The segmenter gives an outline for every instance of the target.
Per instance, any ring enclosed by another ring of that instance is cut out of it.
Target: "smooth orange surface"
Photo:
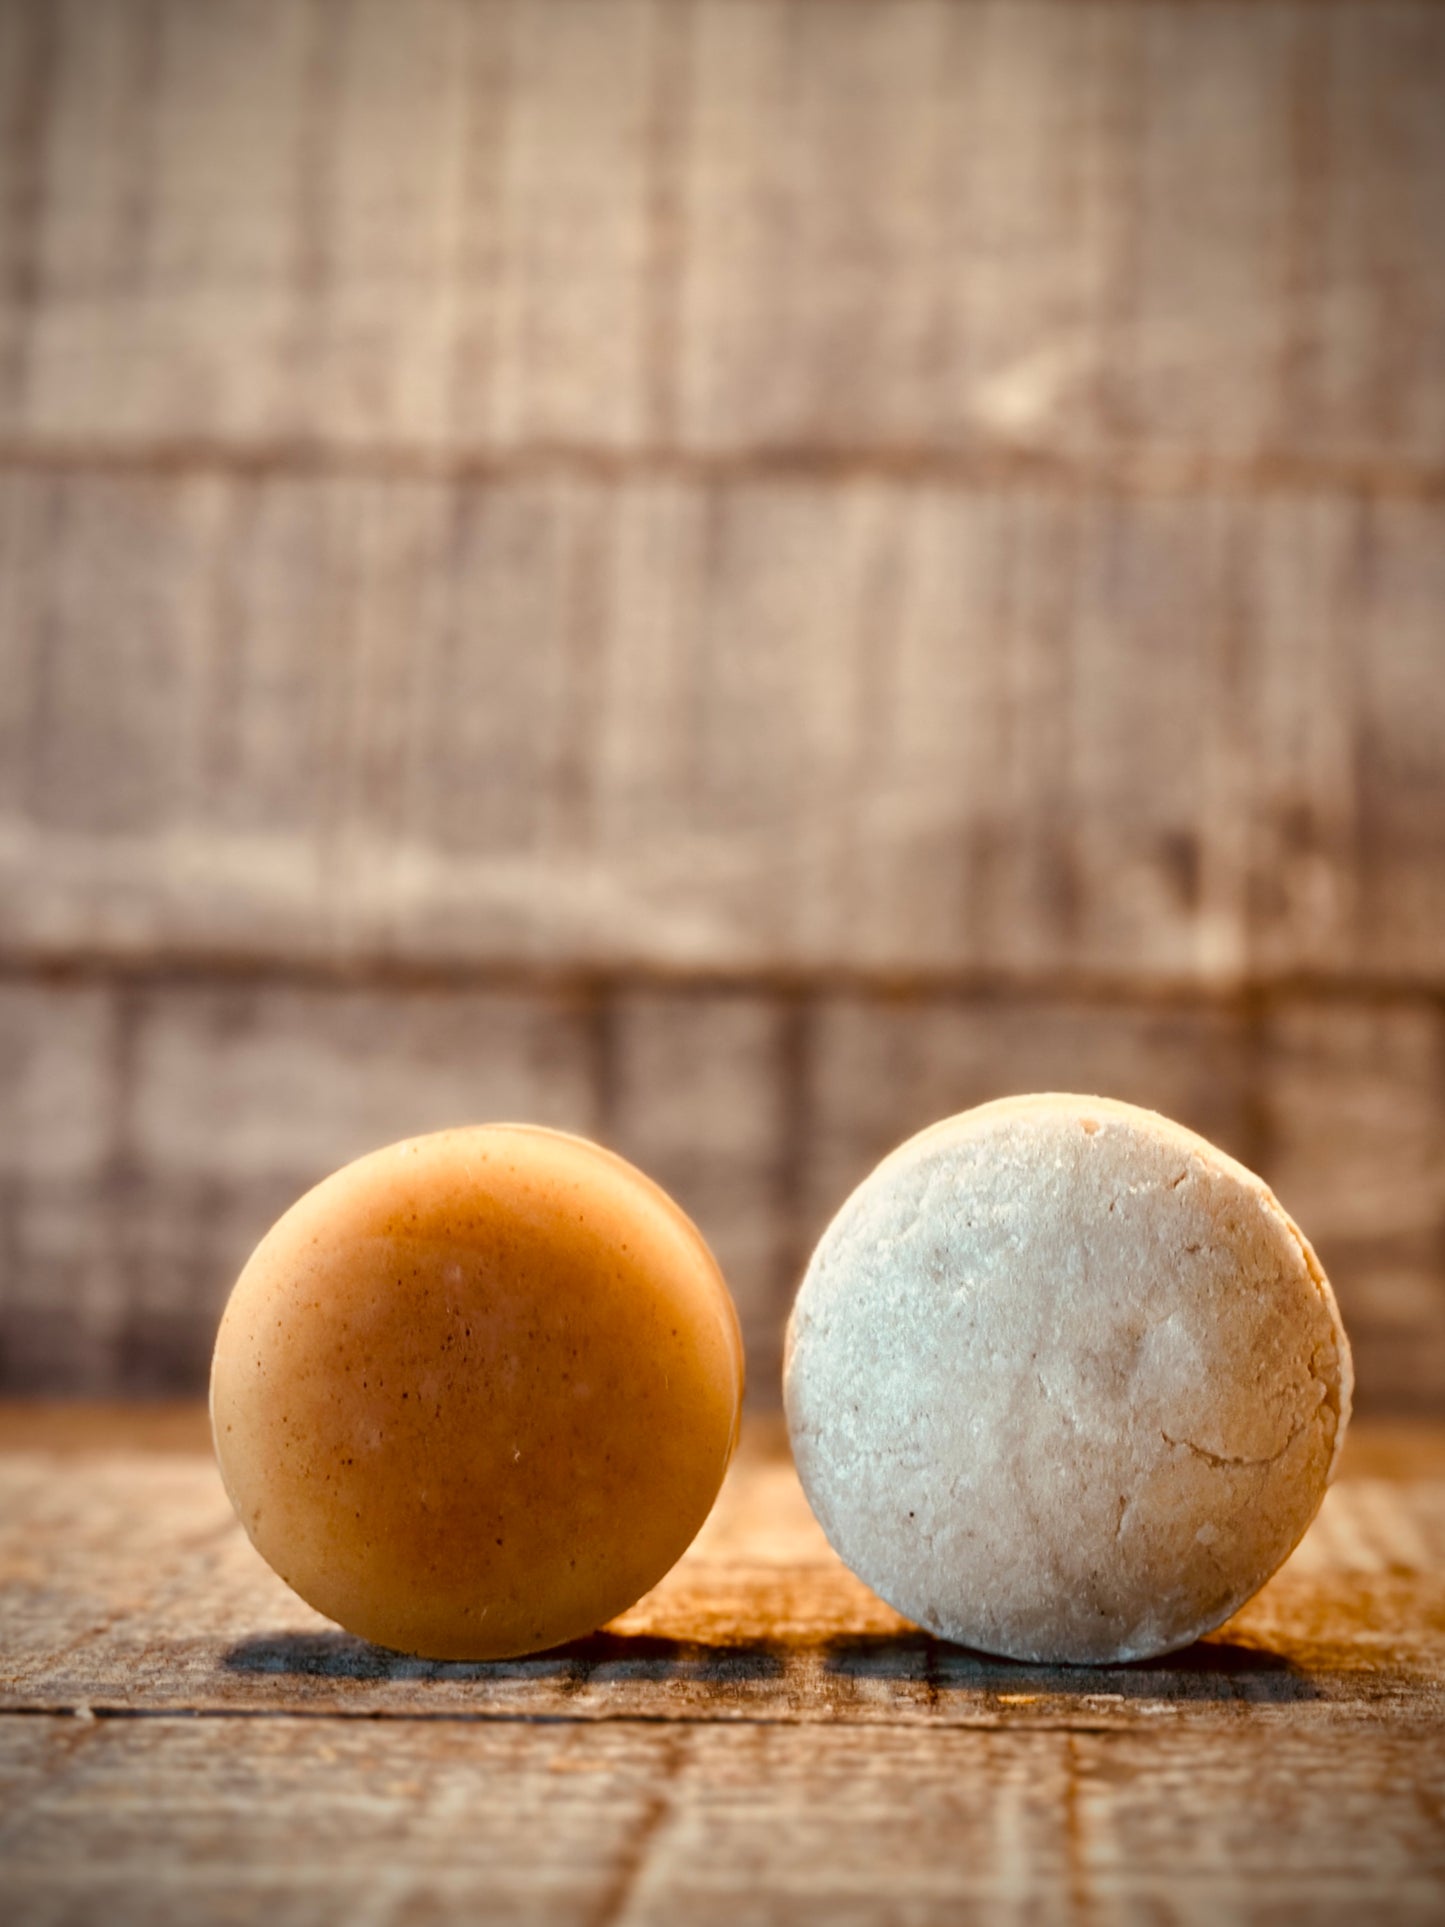
[[[738,1318],[717,1267],[696,1229],[668,1196],[627,1162],[584,1140],[529,1126],[496,1125],[449,1131],[391,1146],[346,1166],[299,1200],[262,1241],[238,1280],[220,1326],[212,1369],[211,1418],[223,1479],[242,1522],[261,1555],[309,1603],[356,1634],[397,1649],[439,1658],[495,1658],[543,1649],[590,1631],[632,1604],[667,1572],[697,1533],[716,1496],[737,1438],[744,1373]]]

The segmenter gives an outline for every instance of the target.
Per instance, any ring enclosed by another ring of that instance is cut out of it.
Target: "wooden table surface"
[[[321,1922],[539,1921],[916,1923],[974,1918],[1038,1922],[1437,1921],[1445,1917],[1445,1430],[1355,1429],[1341,1482],[1287,1570],[1220,1634],[1163,1663],[1072,1671],[998,1662],[920,1635],[839,1566],[806,1509],[776,1424],[754,1423],[716,1512],[690,1554],[655,1592],[607,1630],[556,1653],[498,1665],[426,1664],[371,1649],[313,1615],[262,1565],[233,1521],[194,1409],[140,1413],[0,1407],[0,1915],[12,1923]]]

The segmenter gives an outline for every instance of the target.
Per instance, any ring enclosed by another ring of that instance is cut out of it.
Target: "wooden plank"
[[[607,1028],[601,1125],[606,1140],[665,1187],[702,1228],[734,1293],[745,1337],[750,1403],[763,1409],[777,1406],[781,1366],[782,1307],[790,1301],[794,1283],[792,1171],[786,1084],[793,1012],[780,998],[681,991],[631,990],[609,998],[601,1014]]]
[[[1368,587],[1359,657],[1356,734],[1360,757],[1358,789],[1362,850],[1358,873],[1359,929],[1373,925],[1395,955],[1423,957],[1445,894],[1445,821],[1433,802],[1433,771],[1438,769],[1438,745],[1445,730],[1445,680],[1440,673],[1442,654],[1441,608],[1445,587],[1445,546],[1416,509],[1395,518],[1368,517],[1362,531],[1362,565]],[[1380,626],[1387,607],[1393,611],[1388,632]],[[1358,943],[1355,953],[1363,958],[1369,946]]]
[[[694,1549],[656,1592],[604,1633],[534,1660],[479,1667],[410,1662],[347,1639],[301,1608],[244,1544],[209,1461],[123,1423],[107,1440],[83,1414],[69,1436],[50,1422],[0,1456],[0,1857],[10,1908],[30,1921],[273,1919],[608,1921],[917,1921],[972,1912],[1054,1920],[1431,1919],[1445,1900],[1445,1497],[1443,1433],[1358,1431],[1320,1519],[1283,1574],[1221,1634],[1166,1662],[1074,1671],[993,1662],[918,1635],[842,1571],[808,1514],[776,1425],[751,1424],[720,1504]]]
[[[610,1891],[623,1889],[634,1844],[645,1831],[672,1738],[648,1729],[602,1734],[602,1745],[579,1750],[574,1729],[407,1725],[392,1738],[371,1730],[285,1721],[176,1729],[185,1722],[94,1724],[0,1721],[0,1744],[18,1781],[0,1839],[11,1903],[28,1924],[106,1915],[117,1922],[239,1921],[262,1914],[287,1926],[337,1916],[374,1921],[459,1919],[465,1912],[501,1922],[597,1920]]]
[[[776,1404],[782,1311],[792,1286],[791,1205],[781,1050],[791,1018],[778,1001],[740,993],[335,987],[165,978],[104,987],[0,985],[0,1212],[5,1260],[0,1278],[0,1381],[14,1388],[153,1393],[202,1387],[223,1298],[254,1243],[295,1197],[350,1157],[407,1135],[461,1123],[518,1118],[598,1136],[638,1162],[678,1197],[716,1249],[742,1313],[756,1399]]]
[[[256,1239],[296,1196],[349,1157],[413,1132],[486,1117],[522,1117],[602,1137],[670,1188],[715,1248],[743,1315],[753,1404],[777,1404],[782,1327],[811,1245],[853,1187],[896,1142],[940,1117],[1012,1091],[1055,1088],[1101,1091],[1175,1115],[1263,1172],[1318,1245],[1354,1336],[1363,1408],[1437,1412],[1445,1368],[1442,1201],[1445,1196],[1445,1035],[1435,1002],[1274,997],[1246,1010],[1189,1001],[1136,1004],[1001,991],[972,997],[599,985],[556,989],[415,982],[361,986],[162,975],[0,987],[0,1382],[11,1390],[161,1393],[201,1389],[223,1297]]]
[[[1367,1407],[1386,1385],[1397,1409],[1432,1410],[1445,1380],[1445,1031],[1438,1009],[1353,1009],[1304,1001],[1271,1014],[1259,1038],[1261,1164],[1292,1213],[1307,1227],[1338,1289],[1354,1347],[1361,1400]]]
[[[1038,489],[991,497],[868,482],[607,484],[541,478],[466,484],[11,476],[0,493],[0,550],[16,559],[0,590],[0,943],[11,957],[192,955],[362,963],[999,975],[1224,986],[1293,977],[1439,985],[1445,921],[1440,679],[1433,675],[1445,507],[1290,499],[1080,502]]]
[[[591,1133],[597,1129],[586,1007],[569,995],[497,993],[442,997],[181,983],[95,991],[72,985],[37,990],[4,986],[0,1015],[15,1104],[0,1148],[7,1260],[0,1292],[5,1382],[16,1387],[153,1393],[202,1386],[223,1299],[252,1246],[287,1205],[335,1166],[385,1142],[447,1124],[513,1116]]]
[[[1353,1734],[1339,1750],[1287,1733],[1258,1748],[1189,1734],[932,1733],[785,1728],[522,1727],[389,1723],[386,1729],[295,1721],[10,1722],[0,1723],[11,1772],[25,1776],[2,1843],[11,1891],[29,1922],[104,1916],[120,1923],[253,1918],[260,1910],[283,1926],[334,1917],[418,1921],[638,1922],[826,1919],[850,1927],[976,1914],[1073,1922],[1159,1917],[1191,1924],[1227,1918],[1429,1920],[1445,1890],[1439,1831],[1430,1811],[1441,1790],[1441,1753],[1418,1729]]]
[[[381,0],[109,7],[12,2],[6,11],[17,97],[0,155],[9,210],[0,285],[0,434],[14,446],[393,449],[490,452],[559,444],[620,451],[851,450],[1153,462],[1373,464],[1385,476],[1440,468],[1445,378],[1434,346],[1445,320],[1439,249],[1445,25],[1427,0],[1346,0],[1326,8],[1228,4],[834,5],[697,0],[678,19],[668,0],[560,0],[541,10],[500,0],[429,0],[399,12]]]
[[[1298,424],[1313,416],[1321,426],[1304,429],[1315,449],[1328,437],[1368,438],[1374,425],[1395,424],[1417,450],[1439,445],[1445,426],[1445,392],[1438,355],[1432,358],[1430,318],[1445,278],[1439,259],[1416,255],[1413,236],[1437,226],[1445,209],[1445,172],[1441,166],[1441,24],[1418,7],[1380,13],[1351,8],[1336,11],[1318,41],[1303,35],[1295,54],[1294,120],[1299,199],[1291,233],[1291,322],[1284,394]],[[1417,294],[1413,266],[1418,259],[1433,294]]]
[[[1445,1721],[1445,1483],[1410,1459],[1396,1478],[1346,1476],[1290,1565],[1223,1630],[1184,1655],[1140,1665],[1079,1670],[1016,1665],[945,1644],[911,1627],[840,1566],[808,1512],[777,1423],[752,1423],[717,1509],[690,1552],[654,1592],[602,1632],[546,1655],[492,1664],[429,1663],[386,1653],[349,1637],[308,1609],[259,1561],[234,1522],[210,1458],[117,1452],[101,1457],[41,1449],[12,1452],[0,1463],[3,1659],[0,1705],[12,1711],[225,1710],[343,1717],[794,1722],[1088,1730],[1227,1729],[1247,1705],[1263,1720],[1336,1731],[1401,1719]]]
[[[803,1208],[814,1238],[854,1186],[899,1142],[938,1119],[998,1097],[1034,1090],[1094,1091],[1163,1111],[1248,1161],[1255,1153],[1247,1094],[1247,1035],[1238,1015],[1226,1010],[1164,1004],[1144,1008],[1006,994],[989,998],[937,997],[890,1001],[851,993],[819,1000],[811,1043]]]
[[[1366,568],[1369,520],[1357,504],[1319,497],[1262,503],[1256,516],[1231,532],[1227,587],[1218,600],[1214,639],[1224,703],[1215,742],[1236,731],[1236,758],[1221,757],[1213,807],[1235,849],[1212,863],[1209,881],[1223,914],[1250,929],[1250,966],[1261,975],[1313,952],[1345,973],[1370,953],[1359,934],[1380,921],[1365,905],[1372,869],[1395,860],[1389,837],[1366,829],[1367,798],[1378,785],[1393,794],[1401,744],[1414,730],[1405,720],[1389,746],[1370,740],[1359,709],[1363,643],[1376,608],[1406,601],[1398,586],[1375,579]],[[1419,953],[1426,921],[1416,916],[1390,918],[1391,936],[1381,943],[1395,954]],[[1414,648],[1402,635],[1386,653]],[[1246,901],[1231,901],[1228,892],[1240,890]],[[1382,783],[1381,754],[1391,766]]]
[[[1100,1091],[1175,1116],[1262,1173],[1315,1242],[1334,1284],[1356,1349],[1357,1399],[1363,1409],[1435,1411],[1445,1371],[1445,1023],[1434,1001],[1388,1005],[1296,997],[1270,1001],[1251,1012],[1163,1003],[1151,1008],[1005,995],[987,999],[937,997],[894,1002],[858,995],[822,999],[814,1015],[799,1205],[805,1250],[851,1190],[889,1148],[936,1119],[998,1096],[1039,1089]]]
[[[119,1070],[117,1000],[104,990],[6,984],[0,987],[0,1225],[0,1370],[8,1387],[98,1387],[113,1382],[118,1291],[104,1208],[111,1178],[116,1083]]]

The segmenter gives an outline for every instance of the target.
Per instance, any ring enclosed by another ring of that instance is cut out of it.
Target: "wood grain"
[[[0,433],[13,447],[478,449],[991,451],[1090,458],[1142,451],[1165,467],[1183,451],[1227,464],[1320,461],[1439,473],[1445,431],[1445,279],[1436,242],[1445,186],[1445,25],[1434,5],[1035,4],[1020,6],[639,0],[427,0],[398,13],[381,0],[108,6],[98,26],[83,3],[6,7],[14,105],[6,116],[7,273],[0,281]]]
[[[0,1703],[9,1712],[130,1713],[168,1709],[408,1718],[733,1721],[1118,1728],[1159,1720],[1210,1727],[1238,1721],[1240,1706],[1287,1710],[1294,1725],[1445,1717],[1445,1656],[1438,1639],[1445,1602],[1445,1485],[1429,1473],[1431,1434],[1405,1476],[1371,1477],[1367,1465],[1332,1491],[1310,1535],[1283,1572],[1227,1626],[1181,1658],[1073,1671],[991,1659],[919,1633],[841,1566],[808,1511],[778,1421],[755,1420],[717,1509],[687,1556],[649,1596],[601,1632],[545,1655],[487,1664],[418,1661],[365,1645],[311,1612],[259,1560],[234,1520],[209,1454],[56,1450],[42,1429],[29,1451],[17,1440],[3,1461],[4,1658]]]
[[[408,1129],[507,1110],[603,1134],[673,1188],[716,1246],[742,1303],[756,1399],[775,1396],[782,1315],[813,1237],[874,1156],[943,1110],[1032,1084],[1086,1084],[1171,1110],[1263,1169],[1316,1238],[1346,1302],[1367,1407],[1439,1410],[1445,1379],[1445,1164],[1440,1035],[1445,953],[1445,8],[1426,0],[418,0],[0,1],[0,1386],[158,1392],[199,1386],[223,1290],[269,1218],[332,1163]]]
[[[1039,490],[976,497],[888,484],[586,484],[560,479],[469,485],[198,479],[11,476],[1,483],[0,946],[18,960],[79,954],[671,969],[1006,975],[1219,986],[1294,978],[1440,987],[1445,880],[1445,681],[1438,673],[1445,505],[1202,499],[1081,503]]]
[[[418,988],[402,991],[210,983],[205,978],[107,987],[0,985],[0,1067],[8,1092],[0,1148],[0,1218],[6,1241],[0,1275],[0,1380],[13,1388],[160,1393],[203,1386],[220,1307],[246,1256],[282,1209],[341,1162],[409,1134],[474,1121],[521,1119],[601,1137],[663,1182],[700,1224],[727,1272],[742,1318],[757,1399],[776,1403],[781,1310],[791,1291],[789,1159],[784,1150],[783,1084],[771,1051],[789,1016],[775,1001],[723,992]]]
[[[1240,1008],[1174,1003],[1119,1008],[1076,1000],[1001,994],[989,999],[937,998],[900,1001],[851,994],[821,1000],[809,1049],[811,1134],[801,1206],[809,1246],[843,1198],[897,1142],[942,1117],[1009,1092],[1056,1089],[1106,1092],[1180,1119],[1265,1176],[1315,1244],[1339,1295],[1355,1354],[1360,1402],[1366,1408],[1434,1409],[1445,1374],[1445,1029],[1433,1001],[1408,1007],[1303,996],[1253,999]]]
[[[79,1450],[50,1424],[25,1449],[10,1409],[0,1465],[0,1604],[5,1676],[0,1691],[0,1867],[23,1920],[330,1919],[604,1921],[920,1921],[980,1914],[1065,1921],[1430,1920],[1445,1897],[1445,1490],[1440,1433],[1369,1435],[1287,1570],[1222,1633],[1167,1662],[1072,1672],[992,1661],[919,1635],[845,1574],[810,1519],[775,1426],[752,1425],[713,1520],[670,1579],[608,1631],[538,1659],[475,1667],[410,1662],[349,1640],[303,1609],[244,1544],[208,1458],[126,1451],[123,1423],[108,1453],[91,1425]]]
[[[902,1138],[949,1113],[1015,1090],[1097,1089],[1174,1115],[1264,1173],[1319,1247],[1351,1330],[1363,1409],[1437,1411],[1445,1370],[1445,1025],[1433,999],[1400,1004],[1293,994],[1235,1004],[1112,1001],[1011,992],[930,996],[598,981],[559,986],[214,979],[205,973],[0,983],[0,1382],[13,1390],[155,1393],[202,1389],[220,1306],[249,1251],[284,1208],[334,1167],[385,1141],[461,1122],[521,1117],[598,1136],[641,1164],[681,1201],[715,1249],[741,1309],[754,1405],[777,1404],[782,1326],[811,1246],[852,1187]]]
[[[1215,1920],[1426,1923],[1438,1912],[1444,1875],[1433,1807],[1442,1786],[1437,1738],[1414,1727],[1352,1735],[1342,1748],[1288,1732],[1246,1749],[1192,1733],[932,1732],[772,1726],[569,1725],[553,1728],[402,1723],[342,1725],[283,1719],[261,1721],[0,1721],[8,1769],[22,1786],[0,1837],[11,1890],[28,1923],[98,1919],[155,1923],[266,1918],[285,1924],[349,1917],[427,1923],[475,1918],[520,1923],[827,1922],[853,1927],[1002,1915],[1065,1922],[1165,1919],[1200,1927]],[[163,1845],[154,1830],[156,1813],[170,1816]]]

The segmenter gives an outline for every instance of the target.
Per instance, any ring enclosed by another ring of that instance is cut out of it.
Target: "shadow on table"
[[[941,1705],[979,1695],[1021,1705],[1036,1697],[1069,1700],[1290,1702],[1326,1697],[1319,1683],[1285,1656],[1226,1640],[1203,1641],[1162,1660],[1098,1667],[1043,1666],[991,1657],[914,1630],[828,1635],[816,1639],[711,1643],[650,1634],[602,1631],[540,1654],[491,1662],[432,1661],[396,1653],[340,1632],[281,1633],[244,1640],[225,1653],[221,1664],[232,1673],[374,1682],[449,1681],[536,1683],[570,1694],[595,1679],[600,1683],[735,1685],[776,1682],[818,1669],[843,1690],[870,1682],[923,1688],[930,1703]]]
[[[598,1632],[539,1654],[488,1662],[426,1660],[391,1651],[343,1633],[284,1633],[242,1641],[222,1656],[226,1670],[247,1674],[303,1676],[374,1681],[430,1679],[479,1682],[532,1680],[576,1688],[605,1667],[610,1678],[661,1682],[682,1678],[710,1685],[781,1678],[788,1664],[783,1649],[764,1643],[711,1644],[640,1633]]]
[[[922,1681],[939,1702],[952,1695],[999,1694],[1019,1703],[1031,1696],[1083,1701],[1100,1699],[1289,1702],[1327,1697],[1318,1681],[1284,1655],[1226,1640],[1202,1641],[1159,1659],[1100,1666],[1060,1666],[1002,1659],[912,1631],[838,1636],[826,1643],[824,1664],[830,1672],[855,1679]]]

